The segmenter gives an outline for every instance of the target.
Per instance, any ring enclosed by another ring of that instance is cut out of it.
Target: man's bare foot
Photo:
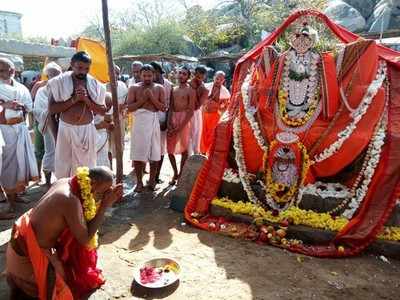
[[[157,190],[158,188],[157,189],[156,184],[151,184],[149,183],[146,185],[146,189],[149,191],[153,192]]]
[[[136,189],[135,187],[134,192],[140,193],[144,191],[144,189],[143,185],[141,185],[137,184]]]
[[[169,183],[169,185],[173,186],[176,185],[178,178],[179,178],[178,175],[174,175],[172,179]]]

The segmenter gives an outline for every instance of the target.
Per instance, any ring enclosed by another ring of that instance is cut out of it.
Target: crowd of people
[[[50,187],[53,174],[57,179],[74,176],[78,166],[106,166],[112,168],[116,153],[115,136],[115,126],[112,116],[112,103],[109,83],[104,85],[88,74],[92,60],[86,52],[77,52],[71,59],[70,69],[65,72],[54,62],[48,63],[43,70],[46,80],[37,81],[30,90],[13,78],[15,69],[13,63],[7,59],[0,59],[0,91],[1,167],[0,182],[4,200],[9,204],[0,214],[0,218],[11,218],[15,216],[14,210],[16,202],[22,201],[20,196],[30,181],[40,180],[43,171],[46,184]],[[168,157],[174,172],[170,181],[171,186],[176,184],[188,156],[194,154],[207,154],[212,141],[213,133],[220,116],[226,108],[230,95],[228,89],[224,86],[225,74],[221,71],[216,71],[213,82],[205,83],[207,76],[207,68],[201,65],[191,69],[185,66],[179,67],[176,72],[175,85],[165,77],[165,72],[160,64],[156,62],[146,64],[136,61],[131,64],[131,78],[126,82],[117,80],[117,93],[119,106],[122,150],[124,146],[128,115],[132,114],[131,131],[131,152],[132,166],[137,180],[136,193],[155,189],[157,184],[161,183],[160,174],[165,155]],[[34,133],[33,143],[26,120],[29,114],[33,115]],[[149,164],[150,176],[146,185],[142,180]],[[115,66],[116,77],[120,79],[120,68]],[[181,155],[181,162],[178,169],[176,155]]]
[[[101,271],[97,269],[96,232],[103,221],[106,209],[122,197],[122,185],[113,185],[112,163],[117,142],[124,148],[126,119],[132,113],[131,132],[131,157],[137,181],[136,193],[155,189],[160,180],[160,173],[164,158],[167,154],[172,167],[173,173],[170,184],[175,185],[190,154],[207,154],[211,145],[213,133],[220,116],[226,108],[230,95],[224,84],[225,74],[220,71],[215,73],[214,82],[204,83],[207,73],[205,66],[198,66],[193,70],[183,66],[177,70],[177,85],[173,84],[165,78],[162,66],[156,62],[145,64],[132,62],[131,77],[127,85],[121,81],[117,82],[119,117],[122,138],[118,141],[112,115],[113,107],[109,84],[104,85],[89,75],[91,59],[86,52],[77,52],[71,59],[70,70],[65,72],[54,62],[47,64],[44,69],[45,80],[36,82],[30,90],[13,78],[15,69],[13,63],[7,59],[0,58],[0,171],[0,182],[8,207],[0,213],[2,219],[15,217],[15,206],[30,181],[38,180],[42,171],[49,189],[34,208],[25,213],[14,223],[6,255],[6,277],[11,290],[11,299],[74,299],[104,284]],[[33,143],[26,120],[30,114],[34,119],[34,133]],[[150,165],[150,177],[146,186],[142,181],[147,165]],[[178,171],[176,155],[181,155],[181,163]],[[119,77],[120,69],[115,65],[115,74]],[[52,174],[58,179],[52,183]]]
[[[131,131],[131,157],[137,181],[136,192],[155,189],[160,180],[160,173],[164,157],[167,153],[174,172],[170,184],[174,185],[180,177],[184,163],[190,154],[207,154],[212,140],[212,135],[220,115],[225,109],[230,96],[228,90],[223,86],[225,74],[217,71],[212,83],[204,84],[207,73],[205,66],[197,66],[193,71],[183,65],[177,72],[177,86],[165,79],[163,67],[156,62],[146,64],[132,62],[131,77],[127,85],[121,81],[116,82],[119,108],[119,119],[122,137],[119,141],[112,135],[116,134],[112,116],[113,107],[109,84],[104,85],[89,75],[91,59],[86,52],[77,52],[71,59],[70,70],[65,72],[54,62],[47,64],[44,69],[45,80],[36,82],[30,90],[13,78],[15,68],[11,61],[0,57],[0,171],[0,181],[8,206],[0,215],[2,219],[15,217],[15,206],[28,183],[38,179],[43,171],[49,190],[40,200],[35,207],[24,214],[14,223],[6,255],[6,277],[11,290],[11,299],[73,299],[100,286],[105,282],[100,270],[96,268],[97,259],[95,235],[104,218],[106,209],[122,197],[122,185],[113,185],[112,160],[115,155],[116,141],[123,149],[127,114],[132,114]],[[29,115],[34,116],[34,144],[30,134],[26,120]],[[142,183],[147,164],[150,165],[150,177],[146,186]],[[176,155],[182,155],[179,171],[176,161]],[[115,65],[115,74],[119,77],[120,69]],[[58,180],[52,183],[52,173]]]

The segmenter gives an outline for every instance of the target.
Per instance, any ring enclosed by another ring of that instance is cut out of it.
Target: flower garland
[[[245,79],[242,85],[241,90],[242,94],[242,98],[244,106],[245,116],[250,125],[251,128],[254,136],[259,146],[264,152],[268,152],[268,145],[263,136],[262,135],[258,122],[256,120],[255,115],[257,111],[257,108],[251,105],[250,101],[249,92],[251,76],[251,74],[248,74]]]
[[[379,162],[382,149],[386,135],[387,120],[386,119],[387,116],[385,111],[381,121],[377,128],[376,133],[370,143],[370,147],[368,150],[368,154],[369,158],[363,167],[360,173],[361,175],[355,183],[355,186],[357,186],[362,176],[364,178],[361,185],[353,192],[353,196],[350,201],[349,206],[343,213],[342,216],[351,219],[365,197],[368,191],[369,185],[374,175]]]
[[[251,187],[249,177],[247,173],[245,162],[243,154],[242,144],[241,137],[240,114],[235,118],[233,126],[233,145],[235,152],[235,156],[238,167],[239,177],[241,181],[244,190],[245,190],[249,200],[254,203],[258,201]]]
[[[333,218],[329,213],[319,213],[309,210],[303,210],[297,207],[293,206],[275,216],[272,211],[267,211],[260,206],[247,202],[240,201],[234,202],[227,198],[216,198],[212,200],[212,205],[213,205],[228,209],[234,214],[240,214],[252,216],[256,224],[265,220],[266,221],[274,223],[280,223],[288,220],[295,225],[303,225],[318,229],[334,231],[341,231],[349,222],[346,218],[340,217]],[[381,234],[377,235],[379,239],[395,241],[400,241],[400,227],[385,227]]]
[[[274,183],[272,176],[272,169],[268,165],[267,158],[268,160],[268,155],[264,155],[264,165],[266,169],[266,190],[269,195],[273,198],[275,202],[280,203],[286,203],[292,200],[294,200],[296,192],[298,192],[299,188],[303,186],[308,170],[311,164],[306,148],[301,142],[297,142],[296,144],[298,148],[299,148],[301,152],[301,156],[302,164],[301,172],[298,183],[290,187],[288,192],[287,192],[282,196],[278,195],[285,190],[286,186],[280,183]],[[270,146],[271,150],[278,141],[273,141]]]
[[[255,204],[259,201],[251,187],[249,174],[247,172],[242,146],[241,130],[240,121],[240,114],[234,119],[233,130],[233,145],[235,152],[235,156],[238,167],[239,176],[240,180],[249,200],[250,201]],[[279,211],[287,208],[287,204],[283,209],[274,201],[270,197],[266,192],[265,194],[265,199],[268,205],[272,208]]]
[[[347,198],[351,195],[347,187],[339,183],[330,183],[316,182],[313,184],[309,184],[302,189],[303,194],[309,194],[317,196],[323,198],[323,199],[328,198]],[[320,188],[323,187],[324,189]]]
[[[225,182],[232,183],[240,183],[240,179],[238,175],[233,169],[227,168],[224,172],[223,179]]]
[[[278,98],[279,118],[284,124],[293,127],[305,126],[307,124],[312,124],[316,119],[320,113],[321,109],[320,101],[318,101],[319,97],[319,93],[317,93],[313,96],[313,100],[306,114],[301,118],[290,118],[288,115],[286,105],[289,95],[287,91],[280,89],[278,93]]]
[[[321,162],[327,159],[333,155],[340,150],[345,141],[350,137],[356,128],[359,122],[367,111],[373,99],[376,95],[379,89],[382,85],[386,77],[387,69],[386,62],[382,61],[379,65],[375,80],[372,81],[367,90],[361,102],[357,108],[350,114],[353,119],[351,123],[347,125],[345,129],[338,133],[338,139],[327,148],[325,149],[319,154],[314,157],[314,162]]]
[[[85,167],[78,167],[76,174],[81,193],[81,197],[83,201],[82,205],[84,217],[87,222],[91,221],[95,216],[97,211],[96,202],[91,190],[91,180],[89,176],[89,168]],[[98,244],[98,237],[97,232],[92,238],[88,244],[88,247],[92,249],[97,248]]]

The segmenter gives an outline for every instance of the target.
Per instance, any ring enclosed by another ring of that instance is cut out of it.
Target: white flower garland
[[[368,191],[369,185],[375,173],[376,168],[379,163],[380,157],[386,134],[386,120],[382,120],[380,126],[375,135],[371,141],[372,146],[370,154],[370,158],[363,173],[363,178],[362,184],[358,187],[349,203],[349,207],[343,212],[342,216],[348,219],[351,219],[365,197]]]
[[[337,140],[319,154],[314,157],[314,162],[321,162],[335,154],[341,148],[344,143],[352,134],[356,128],[359,122],[363,116],[367,111],[373,99],[376,95],[379,89],[382,85],[386,77],[387,67],[385,62],[380,62],[380,64],[376,76],[375,80],[371,82],[360,104],[351,114],[351,116],[353,119],[351,123],[347,125],[345,129],[338,133],[338,140]]]
[[[245,79],[243,83],[241,88],[243,103],[244,104],[245,116],[251,127],[254,136],[259,146],[264,152],[268,152],[268,146],[263,136],[262,136],[260,128],[258,123],[256,120],[255,115],[257,111],[257,108],[251,105],[250,101],[249,92],[251,76],[251,74],[248,74]]]
[[[316,182],[313,184],[309,184],[302,189],[302,193],[305,194],[309,194],[323,198],[323,199],[328,198],[347,198],[351,195],[348,188],[345,186],[339,183],[328,183]],[[325,189],[321,189],[318,187],[322,186],[326,188]]]
[[[239,183],[241,182],[239,177],[238,175],[233,169],[227,168],[224,172],[223,179],[225,182],[232,183]]]
[[[247,172],[242,146],[241,130],[240,121],[240,117],[236,117],[234,121],[233,128],[233,140],[234,144],[233,145],[235,152],[235,156],[238,167],[239,177],[243,187],[250,201],[255,204],[258,204],[259,201],[252,189],[250,182],[250,178]],[[287,209],[290,204],[293,203],[288,203],[282,208],[270,198],[266,190],[265,186],[262,182],[261,186],[263,187],[267,204],[273,209],[280,211]]]

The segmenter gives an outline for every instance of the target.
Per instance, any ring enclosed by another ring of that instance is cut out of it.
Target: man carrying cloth
[[[191,122],[195,106],[196,96],[194,89],[191,88],[187,82],[190,76],[190,72],[188,68],[183,67],[179,69],[178,74],[179,86],[173,88],[170,111],[168,118],[168,125],[167,148],[169,157],[174,173],[174,175],[170,185],[174,185],[181,174],[184,165],[188,157],[188,152],[190,144],[191,130]],[[182,154],[179,174],[177,167],[175,157],[176,154]]]
[[[158,115],[159,111],[165,110],[165,94],[163,86],[153,82],[154,78],[154,68],[150,65],[144,65],[141,69],[141,82],[134,85],[129,88],[127,105],[128,111],[133,111],[135,120],[131,135],[131,158],[134,163],[134,167],[137,179],[137,185],[135,189],[136,192],[143,192],[144,188],[143,181],[143,173],[146,162],[150,161],[150,177],[148,187],[150,190],[154,190],[156,185],[156,175],[158,167],[158,163],[161,158],[160,131],[160,127]]]
[[[204,80],[206,79],[207,71],[205,66],[201,65],[195,68],[194,78],[189,83],[191,87],[195,90],[196,94],[196,98],[195,109],[194,114],[192,119],[191,138],[191,154],[200,154],[200,147],[202,132],[202,124],[203,120],[202,109],[203,104],[207,101],[208,91],[204,84]]]
[[[32,101],[31,96],[27,88],[13,79],[15,68],[13,63],[9,60],[5,58],[0,58],[0,105],[4,109],[5,123],[0,125],[0,129],[5,143],[2,155],[2,167],[0,181],[3,188],[7,195],[9,207],[6,211],[0,212],[0,218],[10,218],[14,217],[15,202],[17,201],[17,193],[22,192],[31,180],[38,180],[38,171],[33,146],[25,120],[26,113],[32,111]]]
[[[106,109],[104,104],[106,87],[88,74],[91,63],[91,58],[83,51],[75,53],[71,60],[71,65],[72,71],[66,72],[48,82],[49,94],[49,110],[51,114],[60,114],[56,143],[55,166],[55,174],[57,178],[70,177],[75,173],[77,167],[82,165],[92,167],[96,165],[96,129],[93,122],[94,114],[104,114]]]
[[[49,101],[47,85],[47,80],[44,85],[38,88],[35,94],[35,98],[33,110],[33,114],[35,118],[38,123],[38,131],[43,135],[44,143],[44,153],[42,161],[42,166],[45,176],[47,186],[51,186],[51,174],[55,171],[54,167],[55,161],[55,140],[53,135],[48,125],[49,123],[49,110],[48,112]],[[49,80],[61,74],[62,70],[60,66],[53,62],[50,62],[44,69],[44,73],[48,78]]]
[[[221,114],[225,109],[231,95],[227,88],[223,85],[225,81],[225,73],[222,71],[216,71],[213,82],[205,84],[205,86],[209,92],[207,101],[203,107],[203,125],[201,143],[201,151],[204,155],[208,153],[213,140],[215,128],[216,128]]]
[[[30,299],[29,297],[42,300],[49,299],[78,299],[82,296],[101,286],[104,282],[101,271],[96,268],[97,256],[95,249],[97,242],[94,238],[98,229],[103,222],[106,209],[111,206],[122,196],[122,185],[113,186],[113,174],[108,168],[98,167],[91,169],[85,168],[78,168],[77,175],[71,178],[65,178],[58,180],[42,198],[35,207],[24,214],[16,221],[12,229],[11,239],[8,245],[6,255],[6,271],[7,281],[11,289],[11,299]],[[99,195],[102,199],[101,203],[96,203],[93,195]]]

